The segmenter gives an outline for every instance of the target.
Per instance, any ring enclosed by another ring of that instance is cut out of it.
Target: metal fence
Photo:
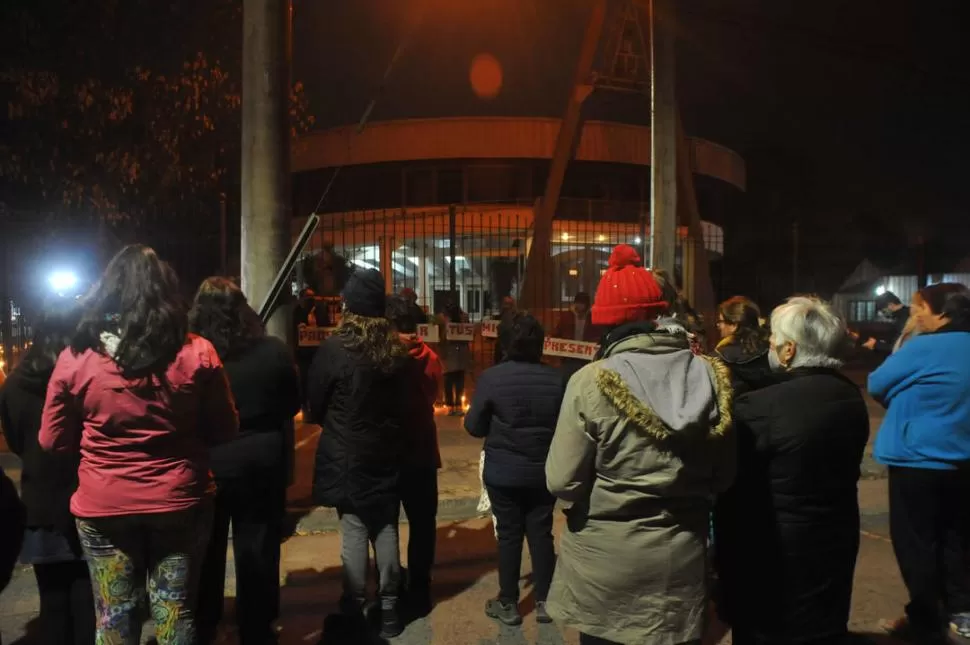
[[[494,320],[499,316],[504,299],[543,303],[530,311],[546,325],[547,337],[561,336],[560,320],[565,317],[578,292],[593,298],[614,246],[623,243],[636,247],[645,259],[650,256],[646,210],[640,203],[598,202],[594,200],[563,200],[552,229],[550,274],[534,288],[548,290],[539,297],[521,292],[533,231],[533,210],[531,206],[466,205],[413,209],[394,209],[324,214],[298,266],[293,283],[294,294],[309,287],[319,298],[334,301],[352,271],[359,267],[381,270],[388,294],[412,289],[430,321],[441,323],[450,304],[459,306],[463,321],[473,326],[474,333],[459,332],[470,341],[474,364],[479,370],[494,361]],[[677,280],[682,279],[698,242],[681,230],[678,237]],[[723,240],[718,227],[706,227],[704,245],[710,256],[717,257],[723,252]],[[427,330],[433,340],[441,340],[445,330]],[[333,313],[321,315],[329,319],[323,324],[334,324]],[[562,356],[569,353],[553,350],[550,354]],[[583,346],[572,347],[581,354]],[[297,219],[295,230],[303,223]]]
[[[332,325],[339,309],[339,294],[351,272],[359,267],[379,269],[384,275],[388,294],[413,289],[430,322],[440,322],[448,304],[458,305],[466,322],[475,326],[469,342],[475,370],[490,366],[494,355],[494,327],[488,323],[498,316],[504,298],[523,301],[522,284],[533,234],[533,204],[483,204],[326,213],[293,272],[292,287],[294,297],[308,287],[322,300],[329,300],[333,314],[321,316],[320,327]],[[578,293],[584,292],[593,297],[614,245],[624,243],[635,246],[645,259],[649,257],[648,210],[645,203],[570,199],[562,199],[553,225],[550,272],[536,287],[544,290],[541,298],[525,298],[544,305],[531,310],[546,326],[547,336],[557,336],[559,324]],[[134,222],[92,224],[89,231],[98,259],[90,264],[101,267],[124,244],[138,242],[151,245],[178,270],[186,297],[190,297],[204,277],[218,274],[239,275],[239,217],[223,218],[216,205],[209,217],[184,217],[162,213]],[[14,323],[7,350],[19,355],[28,340],[31,315],[44,298],[24,290],[13,293]],[[683,229],[678,233],[677,280],[684,278],[684,268],[700,242],[687,236]],[[723,239],[719,227],[705,227],[703,243],[711,259],[723,255]],[[293,219],[294,238],[306,219]],[[446,329],[429,331],[442,337]]]

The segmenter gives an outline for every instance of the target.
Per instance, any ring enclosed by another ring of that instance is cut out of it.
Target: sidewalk
[[[391,642],[395,645],[578,645],[578,636],[575,631],[555,625],[536,625],[530,579],[531,565],[527,549],[523,556],[522,611],[525,619],[522,628],[501,627],[483,615],[484,602],[497,593],[496,547],[490,522],[479,519],[460,522],[439,522],[438,552],[433,589],[436,606],[430,617],[411,624],[403,635]],[[317,645],[325,615],[336,609],[341,587],[339,536],[333,533],[293,537],[284,546],[282,562],[282,587],[281,645]],[[886,504],[884,481],[868,481],[859,485],[864,524],[857,567],[850,628],[858,633],[875,634],[880,620],[900,616],[906,598],[887,534],[870,522],[883,516]],[[6,645],[25,645],[30,641],[20,640],[38,609],[34,579],[28,568],[20,568],[0,601],[0,626]],[[235,571],[230,559],[226,592],[230,598],[234,596]],[[401,527],[402,555],[406,559],[407,525]],[[563,516],[556,514],[556,536],[562,531]],[[232,600],[227,600],[227,621],[231,621]],[[224,645],[233,645],[238,641],[233,633]],[[146,643],[152,632],[148,628],[141,642]],[[890,640],[876,637],[873,642],[889,644]]]
[[[463,418],[438,415],[437,420],[440,450],[443,464],[438,477],[439,496],[438,517],[444,521],[469,519],[477,515],[476,509],[480,496],[479,463],[483,440],[470,437],[462,426]],[[306,435],[297,451],[297,483],[289,490],[289,509],[296,522],[296,534],[303,535],[335,530],[337,526],[337,517],[334,509],[313,506],[311,494],[313,463],[320,429],[316,427],[307,426],[301,432]]]

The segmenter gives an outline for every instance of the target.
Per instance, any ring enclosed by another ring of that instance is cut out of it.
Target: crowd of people
[[[883,298],[897,333],[889,342],[861,341],[824,300],[795,295],[764,318],[754,301],[736,296],[716,307],[717,344],[706,352],[704,322],[679,295],[669,276],[646,269],[632,246],[615,247],[593,298],[579,293],[554,333],[601,345],[594,361],[553,367],[543,363],[544,329],[538,318],[509,306],[501,315],[496,363],[479,375],[463,425],[485,444],[483,479],[495,523],[499,585],[484,613],[506,625],[522,624],[519,583],[524,544],[531,553],[536,620],[576,628],[584,645],[715,643],[714,624],[731,628],[736,645],[841,643],[846,638],[860,530],[857,486],[870,423],[863,392],[839,369],[851,340],[886,357],[869,378],[868,391],[888,409],[875,444],[875,458],[888,466],[892,541],[910,599],[903,618],[886,622],[887,631],[913,642],[944,643],[948,632],[970,637],[970,511],[962,503],[970,491],[970,295],[964,285],[928,285],[906,307],[894,296]],[[236,571],[236,619],[242,645],[274,643],[280,611],[279,573],[294,417],[303,407],[307,421],[323,425],[313,471],[313,500],[338,512],[343,590],[338,611],[325,623],[324,642],[362,642],[371,629],[385,640],[401,634],[407,621],[433,611],[440,450],[434,413],[442,387],[453,412],[463,394],[466,344],[442,339],[437,353],[416,334],[425,316],[409,294],[388,296],[380,272],[359,267],[343,287],[341,321],[301,372],[288,345],[268,335],[238,286],[227,278],[208,278],[189,305],[183,302],[177,276],[150,248],[130,245],[113,258],[97,285],[75,306],[51,306],[37,323],[32,346],[0,390],[0,423],[9,446],[24,460],[20,494],[0,472],[0,589],[8,582],[15,559],[33,567],[39,594],[44,643],[137,643],[146,617],[153,620],[159,645],[208,645],[216,640],[222,614],[230,522]],[[403,571],[398,526],[402,507],[411,528]],[[566,516],[557,551],[552,529],[557,505]],[[373,548],[378,598],[367,598]]]

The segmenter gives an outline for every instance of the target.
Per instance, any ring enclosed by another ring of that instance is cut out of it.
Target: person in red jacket
[[[402,413],[402,426],[409,434],[400,481],[401,501],[410,526],[410,535],[408,543],[408,584],[407,597],[410,610],[420,617],[431,612],[430,582],[436,547],[436,519],[438,499],[437,471],[442,466],[434,414],[434,406],[442,379],[442,365],[436,353],[416,335],[417,324],[408,301],[403,297],[389,297],[387,304],[387,317],[407,347],[412,360],[409,366],[413,376],[406,380],[410,387]]]
[[[585,342],[599,342],[604,330],[592,323],[591,317],[590,296],[585,292],[579,292],[575,297],[571,308],[561,312],[558,323],[552,337]],[[583,359],[565,358],[561,361],[564,383],[567,383],[573,374],[589,362]]]
[[[101,280],[82,303],[82,317],[70,346],[59,355],[48,386],[38,439],[42,451],[80,453],[77,488],[70,505],[93,582],[98,643],[138,643],[143,622],[140,604],[146,582],[159,645],[189,645],[195,642],[195,612],[199,569],[210,536],[215,486],[210,470],[209,447],[231,440],[238,433],[238,417],[222,362],[210,341],[188,333],[188,317],[175,272],[148,247],[132,244],[118,253],[109,264]]]

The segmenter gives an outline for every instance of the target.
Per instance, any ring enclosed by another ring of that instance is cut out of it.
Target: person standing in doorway
[[[963,638],[970,637],[970,511],[967,501],[970,497],[970,292],[960,284],[938,284],[921,289],[913,296],[912,313],[919,332],[869,376],[869,393],[888,408],[874,445],[874,458],[889,468],[890,532],[897,561],[910,597],[904,617],[884,625],[890,633],[911,641],[944,643],[947,628]]]
[[[321,344],[310,371],[308,393],[311,420],[326,428],[320,437],[314,467],[313,496],[316,504],[336,508],[340,521],[343,592],[341,607],[345,624],[362,625],[366,600],[370,544],[374,545],[378,570],[382,638],[393,638],[403,631],[398,604],[400,572],[399,533],[401,454],[409,441],[401,424],[401,413],[408,388],[408,350],[386,318],[385,278],[376,270],[358,268],[350,277],[343,291],[344,312],[336,332]]]
[[[232,525],[233,554],[236,573],[236,617],[241,645],[268,645],[276,640],[273,625],[279,614],[280,545],[282,540],[291,445],[288,425],[300,408],[300,388],[292,353],[284,341],[267,335],[261,320],[237,285],[225,278],[211,276],[199,287],[189,317],[191,330],[212,343],[224,365],[240,419],[240,434],[232,441],[217,447],[212,451],[212,469],[218,485],[212,533],[201,576],[198,616],[200,645],[214,641],[224,605],[226,559],[230,521]]]
[[[512,323],[504,362],[485,370],[479,380],[464,427],[472,436],[485,439],[485,460],[483,478],[491,503],[497,531],[499,551],[499,596],[487,602],[485,611],[488,616],[508,625],[518,625],[523,621],[518,607],[523,540],[527,539],[532,560],[537,622],[552,622],[545,608],[555,566],[554,543],[552,533],[555,498],[546,488],[544,470],[562,399],[562,377],[555,368],[541,364],[545,333],[540,323],[529,314],[517,314]]]
[[[60,300],[49,305],[36,325],[32,344],[0,392],[0,426],[12,451],[20,457],[23,463],[22,482],[23,501],[27,509],[27,525],[20,562],[33,566],[40,600],[40,629],[43,644],[87,645],[95,641],[94,601],[88,566],[84,560],[75,522],[70,510],[70,500],[78,485],[78,452],[51,454],[41,450],[38,439],[47,387],[58,356],[70,343],[80,317],[75,302]]]
[[[210,473],[209,448],[234,438],[238,430],[238,417],[222,363],[210,341],[188,333],[187,312],[174,271],[148,247],[133,244],[120,251],[109,264],[100,282],[82,302],[82,318],[71,344],[58,358],[47,391],[39,438],[41,448],[50,452],[80,453],[79,485],[70,503],[94,585],[97,643],[138,643],[142,625],[140,603],[146,580],[158,645],[192,645],[195,640],[195,614],[199,571],[210,533],[215,485]]]

